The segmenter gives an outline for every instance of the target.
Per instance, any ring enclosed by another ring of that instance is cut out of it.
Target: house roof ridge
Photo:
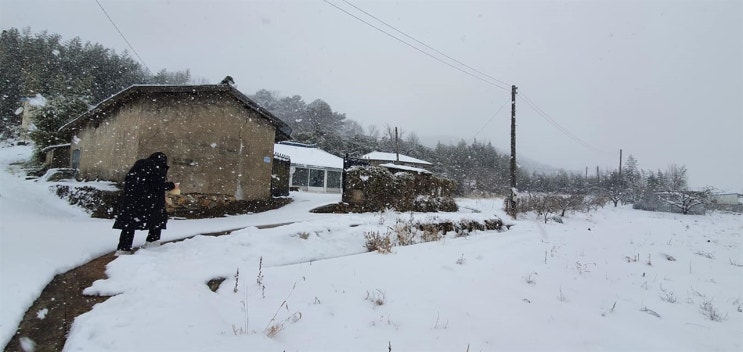
[[[375,160],[390,161],[397,161],[392,158],[396,153],[376,151],[371,152],[366,154],[361,157],[363,159]],[[404,162],[415,163],[425,165],[432,165],[432,163],[424,160],[419,159],[403,154],[399,154],[400,162]]]
[[[179,93],[192,92],[196,93],[201,92],[224,92],[232,94],[237,100],[247,107],[257,112],[269,121],[286,140],[291,139],[291,127],[268,110],[264,108],[233,86],[225,84],[183,85],[138,84],[133,84],[106,99],[103,100],[82,114],[60,127],[58,131],[74,128],[88,120],[99,113],[118,104],[123,100],[141,93]]]

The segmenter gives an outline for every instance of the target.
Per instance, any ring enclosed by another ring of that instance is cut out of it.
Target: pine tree
[[[0,135],[4,138],[13,133],[13,128],[21,124],[21,116],[15,113],[20,106],[20,99],[22,95],[23,84],[21,70],[21,35],[17,29],[12,28],[8,30],[3,30],[0,36]]]
[[[71,132],[60,132],[59,128],[88,110],[89,107],[84,98],[80,97],[73,97],[61,95],[56,95],[46,100],[47,104],[43,107],[34,110],[35,121],[34,122],[34,128],[30,134],[30,138],[35,142],[35,150],[37,158],[41,157],[41,152],[44,148],[55,145],[69,143],[72,137]]]

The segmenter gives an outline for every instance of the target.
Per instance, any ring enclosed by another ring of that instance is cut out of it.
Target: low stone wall
[[[262,200],[236,200],[234,196],[218,194],[208,194],[191,193],[179,195],[166,194],[166,209],[170,217],[194,219],[222,217],[228,215],[238,215],[262,212],[279,208],[292,202],[292,199],[288,197],[274,197]]]
[[[177,217],[194,219],[199,218],[211,218],[229,215],[235,215],[261,212],[278,208],[291,202],[291,198],[283,197],[249,201],[236,200],[234,196],[215,194],[197,194],[199,193],[177,195],[168,193],[166,197],[166,210],[171,217]],[[88,186],[74,186],[57,184],[50,186],[50,190],[58,196],[72,204],[83,208],[95,218],[114,219],[118,212],[121,190],[104,190]]]
[[[743,204],[732,205],[728,204],[720,204],[710,203],[712,204],[707,204],[707,208],[712,210],[739,213],[743,213]]]
[[[454,181],[434,176],[430,174],[418,174],[402,172],[392,173],[386,168],[370,166],[355,166],[345,171],[342,201],[351,205],[354,211],[369,212],[379,211],[389,208],[393,208],[399,211],[418,211],[425,212],[448,211],[456,211],[457,207],[451,196],[456,189],[456,185]]]
[[[197,193],[187,194],[174,194],[168,193],[166,196],[166,209],[169,213],[178,212],[185,210],[202,208],[211,209],[221,206],[225,206],[236,201],[234,196],[215,194],[201,194]]]

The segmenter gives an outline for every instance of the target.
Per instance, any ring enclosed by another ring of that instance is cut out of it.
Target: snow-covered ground
[[[108,279],[95,282],[87,293],[116,295],[75,320],[65,351],[202,351],[206,350],[337,351],[410,351],[581,350],[635,350],[743,351],[743,216],[715,212],[704,216],[686,216],[609,207],[594,212],[569,214],[563,224],[535,222],[535,216],[522,216],[508,232],[482,231],[460,239],[449,233],[442,241],[394,248],[391,254],[368,253],[364,247],[365,232],[387,232],[397,224],[417,220],[461,219],[482,220],[497,215],[507,220],[501,209],[502,200],[459,199],[460,213],[422,214],[393,213],[333,215],[307,213],[314,206],[338,201],[338,195],[291,193],[296,200],[287,207],[270,212],[217,219],[170,221],[163,240],[242,227],[231,235],[219,237],[199,236],[117,258],[107,266]],[[24,313],[51,277],[114,249],[118,235],[110,220],[93,219],[49,193],[48,183],[27,180],[11,163],[26,160],[31,152],[27,147],[0,148],[0,336],[5,345]],[[205,282],[218,277],[226,278],[217,292],[210,291]],[[262,230],[254,226],[288,222],[293,224]],[[135,246],[144,242],[144,232],[137,232]]]

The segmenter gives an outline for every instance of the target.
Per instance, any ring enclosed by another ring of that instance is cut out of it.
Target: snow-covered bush
[[[359,211],[368,212],[380,211],[393,208],[399,211],[416,211],[425,212],[448,211],[457,211],[457,206],[451,196],[456,189],[456,185],[453,181],[441,178],[428,174],[415,174],[400,172],[392,174],[387,168],[367,166],[357,166],[347,169],[344,180],[343,201],[356,207]]]
[[[54,185],[49,187],[58,196],[63,199],[67,200],[70,204],[80,206],[94,218],[106,218],[111,219],[117,214],[118,204],[118,200],[120,196],[120,191],[116,191],[104,190],[89,186],[76,187],[67,185]]]
[[[391,253],[392,244],[390,239],[389,234],[382,235],[378,232],[368,232],[364,234],[365,240],[365,247],[370,251],[377,251],[380,253]]]

